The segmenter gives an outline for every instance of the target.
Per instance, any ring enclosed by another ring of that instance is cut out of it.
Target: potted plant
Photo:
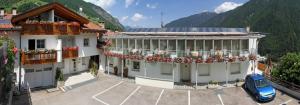
[[[97,67],[97,63],[93,62],[90,69],[90,73],[95,76],[97,76],[98,72]]]
[[[124,67],[123,71],[124,69],[123,75],[124,77],[128,77],[128,67]]]
[[[57,68],[56,72],[55,79],[57,82],[57,88],[64,86],[64,76],[61,70],[59,69],[61,68]]]
[[[208,86],[208,88],[217,88],[218,86],[218,82],[214,80],[210,80],[212,81],[209,81]]]
[[[118,67],[116,65],[114,68],[114,74],[117,75],[118,75]]]

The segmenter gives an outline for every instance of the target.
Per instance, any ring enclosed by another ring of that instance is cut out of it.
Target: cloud
[[[134,3],[135,0],[125,0],[125,7],[127,8],[133,3]]]
[[[244,4],[241,3],[227,2],[222,3],[219,7],[218,5],[217,9],[216,7],[214,11],[217,13],[221,13],[231,10],[235,9],[235,8],[240,6]]]
[[[146,4],[146,7],[152,9],[158,8],[157,7],[158,4],[157,3],[155,4]]]
[[[114,5],[116,2],[115,0],[84,0],[84,1],[92,3],[105,9],[106,9]]]
[[[126,21],[129,17],[130,16],[125,16],[121,18],[120,21],[121,22],[122,22]]]
[[[139,13],[135,13],[131,18],[132,21],[137,22],[141,20],[146,19],[146,17]]]

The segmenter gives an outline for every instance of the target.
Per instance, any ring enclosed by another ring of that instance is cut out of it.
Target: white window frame
[[[138,61],[132,61],[132,71],[134,71],[139,72],[141,68],[141,63]],[[133,64],[138,63],[138,68],[135,68],[135,65]]]
[[[161,64],[161,68],[160,66],[161,71],[160,69],[161,75],[172,75],[173,73],[173,68],[172,64],[162,63]],[[163,65],[164,66],[169,66],[172,68],[168,69],[164,69]]]
[[[35,39],[36,45],[36,49],[44,49],[46,48],[46,39]],[[43,47],[39,48],[38,48],[38,44],[41,44],[37,42],[39,41],[44,41],[44,47],[42,48]]]
[[[211,69],[210,64],[199,64],[197,65],[198,67],[197,71],[198,69],[198,76],[210,76],[210,67]],[[201,72],[200,71],[204,69],[200,68],[204,66],[207,66],[207,74],[201,74]]]
[[[230,74],[234,75],[235,74],[241,74],[241,64],[239,63],[231,63],[230,68]],[[238,71],[232,71],[232,67],[234,67],[231,65],[238,65]]]
[[[84,38],[83,41],[83,46],[85,47],[89,47],[90,45],[90,39],[88,38]],[[86,42],[87,39],[87,45],[86,45],[85,41]]]

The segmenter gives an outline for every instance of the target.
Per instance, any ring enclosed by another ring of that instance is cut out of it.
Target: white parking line
[[[188,105],[190,105],[190,90],[188,90]]]
[[[123,83],[123,81],[120,82],[114,85],[99,93],[98,93],[91,97],[94,99],[106,105],[110,105],[105,102],[97,98],[97,96],[102,94],[117,86]]]
[[[289,100],[283,103],[282,103],[278,105],[283,105],[288,103],[292,101],[290,98]]]
[[[158,105],[158,103],[164,91],[164,90],[163,88],[157,100],[155,105]]]
[[[218,94],[218,97],[222,105],[224,105],[224,103],[223,102],[220,94]]]
[[[126,98],[120,105],[122,105],[133,95],[135,95],[133,94],[141,88],[141,86],[139,86],[127,97]]]

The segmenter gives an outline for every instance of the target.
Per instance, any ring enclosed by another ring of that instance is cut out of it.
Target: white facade
[[[75,45],[73,46],[78,46],[78,57],[73,59],[68,58],[66,59],[59,58],[57,59],[62,59],[62,62],[58,62],[50,64],[43,64],[23,65],[21,66],[21,70],[19,68],[19,56],[16,56],[16,61],[14,70],[17,75],[17,81],[19,81],[19,77],[21,77],[21,80],[22,86],[26,86],[27,81],[32,87],[46,86],[53,85],[54,85],[55,79],[54,80],[56,68],[61,68],[62,72],[65,74],[70,74],[83,71],[88,70],[89,61],[91,56],[94,56],[99,55],[99,51],[96,47],[97,41],[97,34],[95,33],[82,33],[82,34],[74,36],[70,36],[68,37],[73,37],[75,40]],[[9,37],[15,41],[16,45],[16,47],[24,50],[28,50],[28,40],[32,39],[37,40],[41,39],[46,41],[45,42],[45,48],[42,49],[53,49],[58,51],[61,50],[56,48],[63,48],[63,46],[57,41],[62,39],[59,35],[21,35],[21,41],[20,38],[20,33],[18,32],[11,32],[9,36]],[[83,40],[88,38],[89,42],[89,46],[84,46],[83,44]],[[21,76],[19,76],[19,72],[20,70],[21,72]],[[50,71],[47,69],[51,68],[51,70]],[[21,47],[19,47],[19,46],[21,42]],[[19,55],[19,51],[17,55]],[[73,65],[75,64],[76,66]]]
[[[130,55],[135,52],[144,57],[142,60],[135,60],[127,59],[122,61],[121,57],[107,56],[103,53],[101,55],[101,61],[103,61],[100,66],[102,71],[107,72],[109,66],[111,75],[115,72],[114,67],[118,67],[118,75],[122,76],[122,72],[127,72],[121,69],[128,68],[128,77],[141,77],[167,80],[177,82],[206,83],[212,81],[222,82],[229,81],[234,81],[238,79],[244,79],[246,75],[251,73],[257,65],[250,60],[249,55],[257,55],[258,39],[264,36],[257,33],[243,32],[217,32],[219,33],[211,32],[124,32],[118,35],[103,36],[106,39],[111,40],[112,44],[104,50],[107,52],[122,55]],[[192,57],[192,51],[202,56],[196,56],[204,61],[204,63],[195,63],[194,61],[191,63],[163,62],[155,61],[150,63],[146,59],[146,57],[155,55],[166,56],[173,59],[180,57]],[[226,61],[219,62],[215,61],[212,63],[205,63],[205,61],[209,57],[215,58],[220,51],[223,58],[236,58],[234,62]],[[244,57],[248,59],[240,61],[239,57]],[[168,55],[160,55],[161,51]],[[140,62],[138,63],[132,63],[134,62]],[[134,68],[135,66],[139,67]]]

